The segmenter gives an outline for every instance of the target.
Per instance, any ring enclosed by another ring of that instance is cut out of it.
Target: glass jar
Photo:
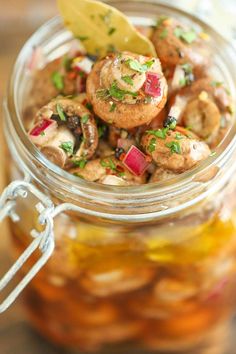
[[[23,182],[14,182],[5,193],[0,203],[6,207],[0,218],[10,213],[15,258],[24,253],[0,284],[1,289],[19,268],[25,278],[9,299],[5,307],[17,297],[23,287],[31,280],[24,292],[25,303],[32,324],[47,338],[62,346],[97,352],[108,346],[114,354],[121,344],[121,353],[125,352],[123,345],[129,343],[136,348],[144,348],[144,352],[189,353],[208,353],[209,348],[215,348],[214,353],[223,353],[226,346],[225,330],[235,307],[236,240],[235,207],[235,183],[233,179],[236,167],[235,160],[236,141],[234,123],[225,138],[212,156],[191,171],[164,183],[127,187],[113,187],[88,182],[71,175],[49,162],[29,140],[24,128],[23,113],[30,77],[27,67],[33,47],[40,46],[49,61],[65,53],[68,49],[72,40],[71,34],[63,27],[60,18],[54,18],[39,29],[28,41],[18,56],[12,75],[5,105],[5,133],[11,156],[9,164],[9,180],[24,179]],[[236,54],[229,44],[209,27],[194,17],[172,7],[152,1],[108,1],[128,15],[135,25],[151,25],[159,13],[174,16],[209,33],[213,40],[210,44],[218,74],[224,77],[235,101],[235,89],[236,71],[232,65]],[[51,254],[47,264],[39,271]]]

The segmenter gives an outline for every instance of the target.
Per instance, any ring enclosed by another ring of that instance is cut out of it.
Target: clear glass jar
[[[234,124],[214,155],[189,172],[165,183],[128,187],[114,187],[95,184],[80,179],[63,171],[48,161],[29,140],[23,126],[23,112],[30,76],[27,70],[27,65],[34,46],[41,46],[49,61],[66,52],[72,39],[71,34],[65,30],[59,18],[55,18],[44,25],[30,38],[20,53],[14,68],[5,105],[5,133],[12,159],[9,163],[9,179],[14,180],[23,177],[44,194],[46,203],[50,199],[54,202],[48,210],[54,217],[55,251],[44,267],[34,278],[24,291],[24,298],[31,322],[45,337],[65,347],[74,347],[84,351],[98,351],[108,346],[114,352],[118,352],[118,345],[130,343],[136,348],[144,348],[145,353],[151,351],[173,353],[203,353],[214,346],[222,354],[225,348],[224,329],[233,313],[235,306],[236,241],[235,206],[236,187],[233,178],[236,168],[235,159],[236,149],[235,126]],[[136,25],[151,25],[158,14],[173,15],[181,20],[200,27],[212,36],[211,48],[217,69],[229,86],[235,102],[235,91],[236,72],[232,64],[235,59],[235,53],[231,46],[208,26],[192,16],[174,8],[151,1],[108,1],[128,15]],[[32,229],[42,230],[35,207],[38,201],[37,196],[31,194],[24,198],[17,198],[16,212],[21,219],[16,223],[11,222],[15,257],[19,257],[32,240],[30,234]],[[20,271],[26,275],[40,254],[37,250]],[[62,213],[60,208],[65,202],[67,211]]]

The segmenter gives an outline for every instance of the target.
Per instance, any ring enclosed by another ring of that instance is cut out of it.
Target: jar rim
[[[29,161],[22,164],[25,170],[35,179],[40,182],[43,175],[43,185],[52,184],[57,190],[61,188],[59,195],[70,195],[72,200],[76,201],[83,196],[92,196],[93,201],[105,202],[111,205],[122,205],[128,207],[128,205],[138,205],[142,201],[147,203],[160,203],[166,198],[172,198],[193,191],[201,193],[211,186],[212,180],[206,183],[198,182],[196,177],[206,173],[214,166],[222,168],[232,155],[236,147],[236,124],[232,125],[221,144],[215,150],[214,156],[210,156],[205,160],[200,163],[194,168],[176,177],[163,182],[134,186],[109,186],[83,180],[63,170],[46,159],[33,144],[28,137],[23,125],[17,102],[17,87],[16,82],[20,77],[20,69],[22,69],[25,63],[25,59],[29,54],[38,38],[46,33],[53,28],[58,28],[62,27],[61,17],[57,16],[42,25],[26,42],[18,56],[12,73],[5,107],[8,112],[8,118],[5,122],[6,133],[10,135],[13,141],[9,142],[10,148],[16,155],[19,148],[23,157]],[[208,25],[197,17],[177,8],[177,7],[151,1],[141,1],[137,0],[131,2],[145,5],[149,4],[160,7],[164,11],[169,9],[190,20],[204,28],[210,36],[222,44],[222,46],[227,48],[229,54],[235,56],[235,51],[231,44],[218,33]],[[231,66],[230,75],[233,76],[232,81],[236,81],[236,72]],[[119,5],[128,1],[124,1],[118,2],[113,0],[108,2],[112,5]],[[233,85],[233,101],[235,102],[236,93]],[[39,166],[36,171],[32,171],[33,167]],[[160,215],[163,210],[159,210]]]

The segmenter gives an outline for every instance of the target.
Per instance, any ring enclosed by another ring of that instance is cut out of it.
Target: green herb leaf
[[[164,39],[168,36],[168,32],[167,28],[164,28],[162,32],[160,33],[159,37],[160,39]]]
[[[72,153],[73,155],[73,143],[70,141],[66,142],[61,143],[60,148],[64,150],[66,152],[71,155]]]
[[[44,131],[43,130],[40,134],[40,136],[45,136],[46,135]]]
[[[174,31],[174,35],[178,38],[179,38],[183,41],[184,41],[189,44],[190,44],[196,40],[197,39],[197,35],[195,31],[192,29],[188,31],[186,31],[181,27],[176,27]]]
[[[60,91],[63,90],[64,86],[64,79],[62,74],[57,71],[53,72],[51,77],[52,81],[53,84],[56,89]]]
[[[62,108],[58,102],[56,106],[57,112],[61,120],[62,121],[66,121],[67,119],[65,114]]]
[[[165,138],[166,140],[167,132],[169,131],[169,127],[165,128],[164,128],[156,130],[149,130],[145,132],[150,135],[154,135],[156,137],[164,140]]]
[[[110,111],[110,112],[114,112],[117,106],[114,102],[111,104]]]
[[[178,140],[182,140],[184,137],[181,135],[182,134],[177,132],[175,136],[175,139]]]
[[[92,104],[89,102],[88,101],[85,105],[86,108],[91,111],[93,108]]]
[[[75,167],[80,167],[78,168],[84,169],[88,161],[86,159],[82,159],[80,160],[74,160],[72,161]]]
[[[99,138],[103,137],[106,131],[106,127],[107,129],[106,125],[101,125],[99,126],[98,127],[98,134]]]
[[[81,121],[84,125],[85,124],[88,122],[89,118],[89,114],[85,114],[85,115],[81,117]]]
[[[169,148],[170,148],[171,152],[172,153],[181,154],[181,148],[179,142],[173,141],[169,142],[171,143],[166,143],[165,146]]]
[[[128,59],[126,62],[127,65],[133,70],[141,73],[145,73],[146,72],[151,68],[155,61],[154,59],[146,62],[147,63],[142,64],[137,61],[138,60]]]
[[[116,30],[116,28],[115,27],[111,27],[108,32],[108,35],[111,36]]]
[[[68,57],[66,54],[63,58],[62,62],[63,66],[67,72],[71,69],[72,60],[73,59],[69,58]]]
[[[90,38],[87,36],[77,36],[78,39],[83,42],[84,41],[88,40]]]
[[[114,171],[116,171],[116,166],[114,162],[113,163],[112,159],[107,160],[109,161],[101,160],[100,162],[101,166],[105,168],[108,168]]]
[[[126,83],[132,86],[134,85],[134,83],[131,77],[132,76],[127,75],[126,76],[122,76],[121,79]]]
[[[148,151],[151,153],[155,151],[156,147],[156,139],[154,138],[152,138],[150,142],[148,147]]]
[[[112,97],[120,101],[124,99],[125,95],[130,95],[134,97],[137,97],[138,93],[120,89],[117,85],[116,81],[114,81],[111,86],[109,90],[109,94],[111,98]]]

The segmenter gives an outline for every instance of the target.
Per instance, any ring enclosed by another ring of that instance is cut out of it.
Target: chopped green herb
[[[134,85],[134,83],[131,77],[132,76],[127,75],[126,76],[122,76],[121,79],[126,83],[132,86]]]
[[[179,38],[183,41],[184,41],[189,44],[190,44],[197,39],[197,35],[195,31],[192,29],[188,31],[186,31],[181,27],[176,27],[174,31],[174,35],[178,38]]]
[[[210,155],[209,156],[211,157],[216,155],[216,151],[212,151]]]
[[[62,108],[58,102],[56,106],[57,112],[61,120],[62,121],[66,121],[67,119],[65,114]]]
[[[46,135],[44,131],[43,130],[40,134],[41,136],[45,136]]]
[[[214,81],[212,81],[211,84],[211,86],[216,87],[220,87],[224,84],[222,82]]]
[[[85,41],[89,39],[89,37],[87,36],[77,36],[77,38],[81,41]]]
[[[56,71],[54,72],[53,72],[51,77],[52,81],[53,84],[56,89],[60,91],[63,90],[64,86],[64,80],[63,76],[60,72]]]
[[[106,14],[102,15],[104,14],[100,14],[99,16],[102,21],[107,25],[109,25],[111,20],[112,11],[110,10],[108,10]]]
[[[192,73],[193,69],[192,70],[192,65],[188,63],[184,63],[186,64],[182,64],[181,67],[185,72],[187,74],[188,74]]]
[[[153,135],[158,138],[162,139],[166,139],[167,133],[169,131],[169,127],[165,127],[167,128],[164,128],[156,130],[150,130],[146,131],[147,134],[152,135]]]
[[[165,146],[169,148],[171,151],[171,153],[181,154],[181,148],[179,142],[173,141],[169,142],[171,143],[166,143]]]
[[[88,161],[86,159],[83,159],[79,160],[72,160],[72,161],[74,165],[74,166],[78,167],[82,169],[84,169]]]
[[[70,141],[66,142],[61,143],[60,148],[62,149],[69,154],[73,154],[73,143]]]
[[[89,118],[89,114],[85,114],[85,115],[81,117],[81,121],[84,125],[85,124],[88,122]]]
[[[178,140],[182,140],[184,138],[181,134],[177,132],[175,136],[175,139]]]
[[[111,27],[108,32],[109,37],[110,36],[115,32],[116,32],[116,28],[112,27]]]
[[[66,54],[63,58],[62,62],[63,66],[67,72],[68,71],[71,69],[72,60],[73,59],[69,58],[68,57]]]
[[[179,85],[182,87],[186,86],[186,78],[181,78],[179,81]]]
[[[146,62],[147,63],[142,64],[137,61],[138,60],[128,59],[126,62],[127,65],[133,70],[141,73],[145,73],[146,72],[151,68],[155,61],[154,59]]]
[[[111,97],[116,99],[120,101],[124,99],[125,95],[130,95],[134,97],[137,97],[138,93],[120,89],[117,85],[117,83],[118,82],[114,81],[111,86],[110,89],[103,89],[97,90],[96,95],[97,97],[105,100]]]
[[[110,112],[114,112],[117,106],[114,102],[111,104],[110,111]]]
[[[105,168],[108,168],[114,171],[116,171],[116,166],[114,162],[113,163],[112,159],[107,160],[109,161],[101,160],[100,162],[101,166]]]
[[[98,127],[98,134],[99,138],[103,137],[106,131],[106,127],[107,129],[106,125],[101,125],[99,126]]]
[[[160,33],[159,37],[160,39],[164,39],[168,36],[168,32],[167,28],[164,28],[162,32]]]
[[[148,149],[150,153],[154,152],[156,148],[156,139],[154,138],[152,138],[149,144]]]
[[[85,105],[87,109],[91,111],[93,108],[92,104],[89,102],[88,101]]]
[[[163,124],[164,128],[170,129],[173,130],[176,128],[177,122],[176,118],[174,116],[168,115],[164,121]]]

